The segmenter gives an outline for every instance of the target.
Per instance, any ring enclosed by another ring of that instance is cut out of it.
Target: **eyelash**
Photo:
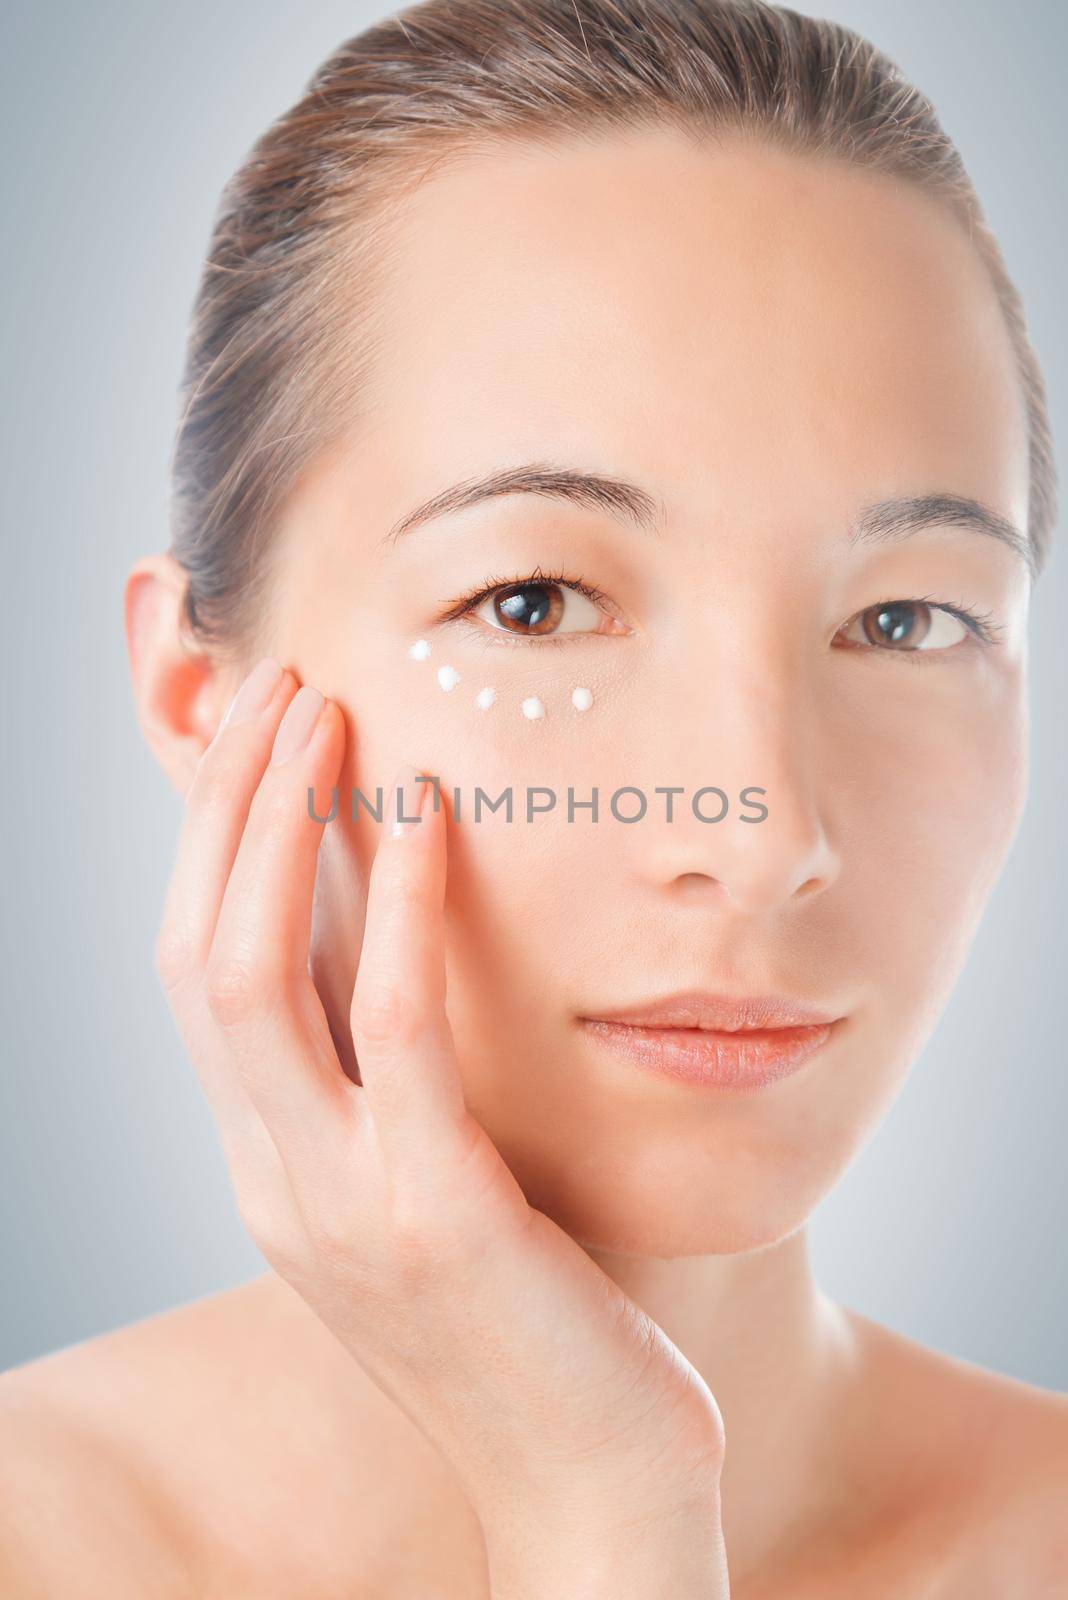
[[[478,590],[457,599],[438,618],[439,622],[461,620],[476,609],[485,599],[500,590],[526,584],[556,585],[579,592],[613,616],[619,617],[618,609],[603,591],[579,577],[559,571],[545,571],[539,566],[530,572],[509,577],[492,576]],[[589,637],[593,635],[568,633],[539,636],[525,636],[502,629],[495,631],[514,644],[535,644],[539,648],[564,645],[576,637]],[[485,637],[483,630],[476,629],[481,637]]]
[[[994,646],[1005,631],[990,612],[982,612],[964,606],[962,602],[954,604],[934,595],[929,595],[887,597],[871,603],[848,619],[844,626],[868,612],[877,611],[882,607],[898,604],[926,605],[949,613],[965,624],[983,647]],[[881,654],[906,657],[918,664],[927,664],[941,656],[949,654],[955,647],[938,650],[882,650],[872,644],[856,645],[850,640],[849,647]]]
[[[453,601],[439,617],[438,622],[461,620],[497,591],[526,584],[556,585],[579,592],[614,616],[619,616],[618,610],[603,591],[579,577],[559,571],[545,571],[537,566],[532,572],[510,576],[492,576],[478,589]],[[866,612],[896,604],[926,604],[949,613],[965,624],[982,645],[994,645],[1004,631],[990,613],[971,609],[958,602],[954,604],[933,594],[906,598],[900,596],[888,597],[872,603],[846,620],[845,626]],[[540,637],[510,634],[504,629],[496,631],[516,643],[534,643],[539,647],[565,644],[574,634],[545,635]],[[880,650],[878,646],[856,644],[850,640],[850,647],[877,653],[911,657],[935,657],[949,652],[940,650]]]

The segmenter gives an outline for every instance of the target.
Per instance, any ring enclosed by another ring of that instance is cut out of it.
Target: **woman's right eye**
[[[565,633],[605,633],[625,631],[617,621],[580,590],[565,582],[530,580],[495,589],[471,608],[470,614],[480,617],[496,630],[518,637],[534,638]]]

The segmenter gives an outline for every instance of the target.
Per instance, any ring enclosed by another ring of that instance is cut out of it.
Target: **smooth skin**
[[[431,174],[406,203],[382,307],[382,352],[361,425],[322,454],[286,504],[261,633],[239,669],[180,640],[182,575],[164,555],[141,560],[127,583],[127,629],[139,716],[148,742],[189,807],[158,956],[184,1037],[216,1115],[242,1216],[272,1269],[252,1282],[6,1374],[2,1548],[12,1593],[143,1594],[453,1596],[501,1593],[719,1594],[724,1545],[733,1600],[967,1600],[1064,1592],[1068,1399],[926,1349],[829,1300],[811,1276],[804,1223],[885,1115],[944,1005],[1015,832],[1026,791],[1026,567],[1005,544],[950,523],[879,545],[847,539],[858,507],[891,493],[970,495],[1020,526],[1027,520],[1027,453],[1020,395],[1000,314],[969,243],[937,207],[887,179],[730,142],[716,148],[647,129],[580,145],[487,152]],[[695,1091],[607,1060],[576,1019],[694,984],[725,992],[794,994],[843,1016],[833,1041],[793,1077],[748,1096]],[[456,822],[447,795],[510,784],[611,791],[621,784],[768,788],[768,824],[730,829],[652,815],[636,826]],[[384,540],[410,507],[460,479],[528,460],[618,474],[644,486],[660,507],[657,538],[590,506],[513,494]],[[538,642],[442,613],[455,597],[538,564],[596,583],[620,628]],[[394,841],[366,814],[319,829],[296,808],[311,764],[371,796],[406,762],[442,778],[444,809]],[[939,647],[916,656],[865,643],[856,621],[879,602],[929,595],[970,608],[997,627],[990,646],[936,608]],[[245,672],[264,654],[288,669],[271,702],[245,722],[219,723]],[[311,744],[272,767],[274,732],[297,692],[325,698]],[[559,713],[576,682],[594,690],[593,708],[569,722]],[[547,704],[537,724],[517,713],[528,693]],[[434,681],[442,661],[462,675],[448,695]],[[489,714],[471,704],[485,682],[499,689]]]
[[[243,1220],[269,1262],[452,1463],[471,1497],[487,1539],[491,1582],[518,1596],[557,1592],[587,1571],[601,1593],[642,1595],[668,1578],[679,1595],[727,1595],[718,1511],[722,1423],[708,1387],[660,1331],[556,1224],[532,1207],[484,1131],[466,1109],[444,1002],[445,822],[410,766],[397,775],[404,805],[391,792],[370,878],[362,953],[350,1018],[362,1084],[352,1084],[341,1068],[308,966],[315,865],[323,830],[306,812],[307,787],[328,794],[340,774],[345,722],[337,706],[278,668],[278,687],[266,710],[220,732],[194,779],[157,952],[159,970],[219,1123]]]

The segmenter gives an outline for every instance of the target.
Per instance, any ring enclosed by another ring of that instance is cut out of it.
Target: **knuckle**
[[[395,1228],[391,1236],[391,1273],[404,1297],[415,1298],[436,1289],[447,1266],[447,1255],[432,1229],[422,1226],[405,1225]]]
[[[349,1218],[342,1211],[322,1206],[314,1214],[305,1216],[304,1227],[310,1250],[328,1271],[352,1270],[359,1258],[359,1241]]]
[[[265,1204],[259,1194],[235,1186],[235,1201],[240,1220],[252,1240],[269,1261],[276,1261],[285,1253],[287,1242],[273,1209]]]
[[[408,1301],[424,1293],[432,1285],[435,1262],[435,1251],[428,1231],[416,1226],[399,1227],[394,1223],[383,1239],[379,1251],[379,1278],[389,1286],[393,1299]]]
[[[287,1281],[294,1282],[307,1270],[308,1252],[300,1237],[278,1220],[253,1212],[251,1219],[242,1212],[242,1220],[250,1239],[268,1263]]]
[[[412,1194],[410,1190],[394,1201],[389,1230],[390,1263],[402,1286],[409,1292],[419,1292],[436,1288],[443,1280],[456,1283],[469,1264],[472,1241],[452,1215],[449,1208]]]
[[[265,1008],[265,986],[248,961],[229,954],[210,957],[205,975],[205,992],[208,1008],[215,1020],[222,1025],[237,1024],[247,1021]]]
[[[374,1044],[386,1043],[402,1045],[413,1042],[420,1032],[421,1020],[417,1003],[396,984],[377,982],[362,989],[358,984],[354,993],[351,1014],[352,1029],[366,1042]]]
[[[383,1228],[362,1223],[347,1208],[331,1206],[325,1198],[313,1207],[302,1206],[301,1229],[302,1268],[320,1280],[339,1284],[384,1307],[395,1307],[434,1297],[450,1280],[452,1258],[432,1226],[415,1220]]]
[[[243,1172],[232,1177],[233,1193],[238,1216],[249,1237],[269,1263],[287,1277],[299,1272],[307,1262],[308,1254],[302,1229],[293,1217],[292,1208],[279,1199],[261,1171]]]

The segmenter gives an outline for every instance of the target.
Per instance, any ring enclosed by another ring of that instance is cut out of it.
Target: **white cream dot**
[[[593,697],[591,691],[585,687],[577,687],[572,690],[571,699],[573,706],[580,711],[586,711],[592,704]]]
[[[411,658],[415,660],[422,660],[426,659],[430,652],[430,645],[426,640],[420,639],[412,644],[409,649],[408,653]]]
[[[480,690],[476,698],[476,703],[480,709],[487,709],[494,703],[496,696],[496,691],[494,687],[490,686],[486,686]]]
[[[441,688],[447,691],[452,689],[460,680],[460,674],[450,665],[444,665],[438,668],[436,676]]]
[[[521,707],[524,716],[529,719],[541,718],[544,714],[544,707],[541,700],[534,696],[524,698]]]

